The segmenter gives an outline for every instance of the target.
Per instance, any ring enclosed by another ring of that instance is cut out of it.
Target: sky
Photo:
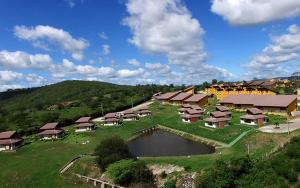
[[[228,81],[262,79],[290,75],[294,72],[300,71],[299,63],[300,45],[300,0],[294,0],[193,0],[73,0],[1,0],[0,5],[0,91],[11,89],[41,86],[67,80],[92,80],[131,85],[140,84],[163,84],[190,85],[197,84],[214,79]]]

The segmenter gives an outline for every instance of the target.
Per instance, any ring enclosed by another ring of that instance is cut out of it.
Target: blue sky
[[[205,0],[201,1],[191,0],[112,0],[108,1],[86,0],[46,0],[42,1],[32,0],[2,0],[0,6],[0,91],[13,88],[38,86],[71,79],[104,81],[122,84],[145,84],[149,83],[166,84],[199,84],[214,78],[229,81],[258,78],[269,78],[279,76],[287,76],[299,69],[300,35],[300,4],[298,0],[293,0],[286,2],[274,0],[259,2],[252,0]]]

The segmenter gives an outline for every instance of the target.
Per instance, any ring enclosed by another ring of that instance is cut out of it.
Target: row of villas
[[[205,89],[205,93],[213,95],[217,97],[217,99],[221,100],[227,96],[230,95],[248,94],[249,95],[277,95],[275,94],[277,93],[272,90],[273,86],[274,88],[275,82],[267,81],[251,81],[253,82],[237,83],[232,83],[216,84],[209,87]]]

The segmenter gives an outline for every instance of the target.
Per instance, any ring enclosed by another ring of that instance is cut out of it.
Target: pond
[[[156,130],[149,133],[143,135],[135,139],[128,142],[129,149],[133,155],[143,157],[148,157],[169,156],[186,156],[190,155],[209,154],[215,151],[214,147],[201,143],[191,141],[182,137],[163,130]]]

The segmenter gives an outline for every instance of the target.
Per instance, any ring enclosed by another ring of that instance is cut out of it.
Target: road
[[[268,133],[285,133],[294,131],[298,129],[300,129],[300,117],[298,117],[290,121],[286,124],[282,124],[278,127],[280,128],[275,128],[275,125],[270,125],[264,126],[259,128],[260,131]]]

